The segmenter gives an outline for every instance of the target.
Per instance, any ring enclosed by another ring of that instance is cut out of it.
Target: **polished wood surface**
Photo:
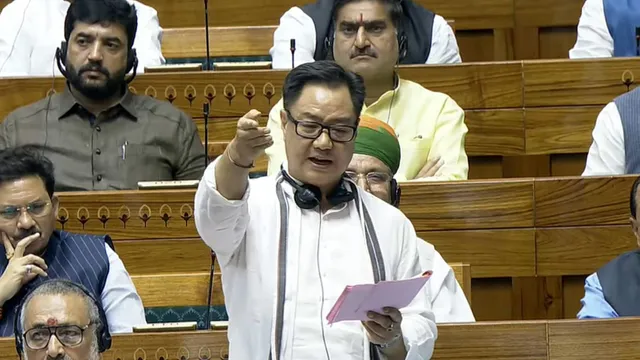
[[[543,274],[564,275],[581,275],[590,273],[617,255],[633,247],[631,228],[626,235],[623,229],[628,226],[628,195],[634,176],[582,178],[573,177],[430,183],[402,183],[403,195],[400,207],[412,222],[419,236],[437,247],[447,261],[471,264],[472,278],[534,276]],[[69,231],[111,235],[126,264],[140,270],[132,272],[146,274],[183,271],[186,266],[195,266],[188,259],[199,258],[198,271],[206,271],[208,262],[208,249],[198,238],[193,219],[193,199],[195,190],[140,191],[60,193],[59,227]],[[146,260],[148,253],[159,254],[154,258]],[[597,251],[593,251],[593,244],[601,244]],[[571,246],[580,242],[586,246]],[[604,246],[605,241],[610,241],[612,245]],[[149,251],[138,251],[148,246]]]
[[[603,360],[627,360],[636,359],[640,346],[640,334],[636,331],[640,324],[640,319],[636,318],[581,321],[575,320],[486,322],[463,324],[438,324],[438,337],[432,359],[471,360],[495,359],[500,360],[580,360],[584,359]],[[226,331],[183,331],[185,332],[147,333],[114,335],[112,348],[103,354],[103,359],[183,359],[187,360],[204,359],[224,359],[228,354],[228,341]],[[1,338],[0,343],[0,360],[16,359],[14,338]]]
[[[614,98],[635,86],[634,70],[639,62],[635,59],[600,59],[573,61],[533,61],[465,64],[441,66],[403,66],[400,70],[401,75],[432,90],[449,94],[466,112],[466,123],[469,129],[465,145],[470,158],[472,177],[514,177],[564,175],[579,175],[584,168],[584,155],[591,143],[591,132],[597,116],[602,107]],[[132,91],[169,101],[192,116],[203,135],[202,103],[211,101],[210,140],[221,143],[229,141],[233,136],[237,119],[253,107],[262,112],[264,124],[271,108],[279,100],[283,79],[287,72],[268,70],[249,71],[142,74],[131,85]],[[43,98],[51,85],[51,79],[45,78],[28,79],[0,79],[0,117],[4,118],[12,110]],[[59,91],[64,87],[62,79],[55,79],[55,89]]]
[[[137,291],[140,296],[145,307],[164,307],[187,306],[206,306],[208,301],[209,272],[192,273],[180,273],[157,275],[133,275],[132,279]],[[219,272],[214,275],[212,294],[212,306],[224,305],[224,299],[221,284],[220,274]]]
[[[449,263],[454,273],[456,279],[460,285],[466,297],[468,302],[471,303],[472,294],[471,293],[472,289],[471,288],[471,272],[469,264],[457,263]]]
[[[209,32],[210,57],[261,56],[268,56],[273,42],[273,33],[277,27],[273,26],[231,26],[229,27],[210,27]],[[206,58],[206,40],[204,27],[182,27],[164,29],[162,43],[162,55],[167,59],[194,58]]]

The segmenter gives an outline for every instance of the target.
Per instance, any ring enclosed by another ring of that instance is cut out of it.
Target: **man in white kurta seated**
[[[254,161],[273,141],[268,128],[258,126],[259,111],[252,110],[238,121],[236,135],[222,155],[208,167],[195,195],[195,218],[198,231],[205,242],[216,252],[220,262],[225,300],[229,317],[230,359],[252,360],[281,359],[430,359],[437,331],[426,290],[421,291],[409,306],[403,309],[385,308],[382,314],[369,312],[369,321],[348,321],[327,325],[326,317],[346,286],[388,280],[408,279],[421,275],[416,234],[409,220],[396,208],[360,189],[344,175],[354,151],[354,139],[365,96],[364,85],[360,76],[346,71],[333,62],[319,61],[298,66],[287,75],[283,87],[284,108],[281,114],[287,158],[280,172],[272,176],[249,180],[248,175]]]
[[[71,3],[76,0],[14,0],[3,8],[0,14],[0,77],[44,77],[62,76],[55,63],[55,53],[65,39],[65,33],[70,33],[75,24],[65,24],[65,18]],[[128,0],[129,5],[134,6],[137,17],[137,31],[128,29],[128,33],[136,34],[135,40],[131,39],[136,50],[139,63],[137,73],[143,73],[145,67],[161,65],[166,63],[161,51],[162,30],[160,26],[156,10],[138,1]],[[128,16],[127,9],[122,7],[122,1],[91,1],[87,6],[75,7],[82,9],[90,8],[99,13],[106,6],[110,8],[112,13],[121,18]],[[87,13],[76,13],[74,18],[90,19]]]
[[[401,155],[401,148],[397,137],[392,127],[380,120],[361,114],[358,131],[355,141],[354,155],[347,170],[346,174],[363,189],[381,199],[396,206],[400,203],[401,190],[394,176],[400,165]],[[419,241],[418,249],[422,270],[432,270],[433,274],[427,284],[428,295],[437,323],[464,322],[476,322],[468,301],[451,268],[432,244],[425,241]]]

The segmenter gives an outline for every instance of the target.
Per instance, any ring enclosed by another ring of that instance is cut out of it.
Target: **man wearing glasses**
[[[361,116],[357,136],[355,140],[354,155],[347,169],[346,174],[363,189],[381,199],[395,206],[399,206],[401,191],[393,177],[399,166],[401,157],[400,145],[392,128],[383,122],[371,117]],[[419,241],[418,248],[422,270],[432,270],[433,274],[427,284],[427,289],[437,323],[466,322],[474,322],[475,318],[463,291],[456,279],[452,269],[445,261],[433,245],[425,241]]]
[[[286,161],[276,175],[249,180],[248,175],[254,161],[272,142],[270,129],[258,126],[259,111],[252,110],[238,121],[236,136],[225,150],[206,170],[195,196],[195,223],[202,240],[215,251],[220,261],[226,306],[229,314],[229,355],[231,360],[347,358],[354,359],[423,360],[431,357],[437,332],[430,304],[423,291],[405,308],[386,307],[378,312],[368,311],[366,319],[328,324],[326,318],[346,286],[389,280],[407,279],[422,275],[417,250],[418,239],[410,222],[399,210],[363,191],[343,176],[352,156],[359,115],[365,97],[362,77],[346,71],[332,61],[319,61],[298,66],[286,76],[283,87],[284,107],[280,117],[286,151]]]
[[[0,150],[0,230],[1,244],[6,256],[0,256],[0,337],[10,336],[14,330],[15,309],[28,291],[47,279],[64,278],[84,286],[97,298],[102,300],[111,332],[131,332],[134,325],[145,324],[144,310],[139,296],[121,260],[111,247],[111,239],[107,236],[95,236],[55,230],[59,199],[52,193],[55,185],[53,164],[33,148],[19,147]]]
[[[77,284],[64,280],[57,279],[47,281],[41,284],[28,294],[19,310],[19,317],[15,333],[16,349],[20,357],[31,360],[59,359],[72,360],[100,360],[100,354],[111,347],[111,338],[100,303],[90,294],[89,290]]]

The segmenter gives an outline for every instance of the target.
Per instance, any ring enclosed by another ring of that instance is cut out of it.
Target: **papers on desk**
[[[342,321],[365,321],[369,320],[367,313],[372,311],[383,314],[383,308],[390,307],[401,309],[409,305],[426,283],[433,272],[429,271],[419,277],[404,280],[388,281],[383,281],[376,284],[369,284],[350,286],[346,287],[327,316],[328,323],[331,324]]]

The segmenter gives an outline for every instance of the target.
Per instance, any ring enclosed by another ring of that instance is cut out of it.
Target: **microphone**
[[[636,56],[640,56],[640,27],[636,27]]]
[[[209,283],[208,292],[208,296],[206,318],[206,329],[210,329],[211,325],[211,307],[212,297],[213,283],[215,264],[216,256],[215,252],[211,249],[211,265]]]
[[[205,23],[205,28],[206,50],[206,65],[205,69],[208,71],[212,70],[211,69],[210,49],[209,38],[209,26],[208,5],[208,0],[204,0]]]
[[[211,249],[211,265],[209,277],[209,282],[207,298],[206,320],[205,329],[210,329],[211,325],[211,308],[213,285],[216,256],[215,252]],[[209,29],[208,0],[204,0],[205,24],[206,57],[206,65],[205,70],[210,71],[211,69],[210,48]],[[208,129],[210,105],[208,101],[203,104],[204,127],[205,147],[205,168],[209,163],[208,134]]]
[[[291,59],[292,69],[295,68],[295,57],[296,45],[296,41],[293,37],[291,40],[290,38],[290,43]]]

